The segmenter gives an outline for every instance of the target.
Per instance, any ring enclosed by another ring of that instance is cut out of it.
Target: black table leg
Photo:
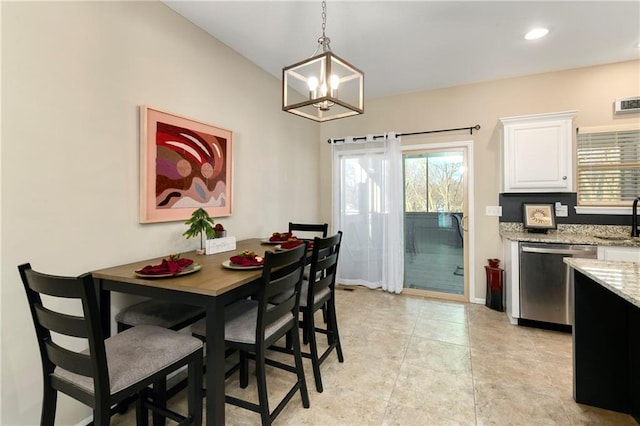
[[[95,287],[99,305],[100,317],[104,339],[111,336],[111,291],[104,290],[103,281],[102,279],[94,279]]]
[[[207,306],[206,319],[206,403],[207,425],[223,425],[225,422],[225,373],[224,369],[225,361],[224,327],[224,304],[217,298],[213,298],[211,303]]]

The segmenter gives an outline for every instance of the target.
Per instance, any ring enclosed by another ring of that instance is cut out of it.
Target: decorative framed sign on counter
[[[141,105],[140,178],[140,222],[145,223],[175,221],[188,219],[194,210],[203,207],[212,217],[229,216],[232,212],[233,189],[232,174],[232,132],[195,120]]]
[[[523,206],[523,224],[525,229],[535,232],[545,232],[549,229],[556,229],[555,210],[554,204],[525,204]]]

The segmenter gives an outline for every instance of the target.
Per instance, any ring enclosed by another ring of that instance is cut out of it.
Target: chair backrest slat
[[[304,270],[307,242],[293,249],[276,253],[266,251],[262,277],[263,283],[259,295],[258,325],[256,331],[256,341],[264,341],[264,333],[267,327],[285,315],[289,312],[296,321],[299,307],[300,291]],[[269,303],[276,295],[277,303]]]
[[[289,273],[283,277],[275,279],[270,281],[267,289],[265,289],[265,293],[269,299],[270,298],[275,295],[278,295],[288,291],[292,293],[298,278],[296,273],[300,271],[293,270]]]
[[[47,354],[52,363],[59,367],[74,373],[89,377],[93,377],[93,369],[90,356],[86,354],[75,352],[59,346],[51,341],[46,342]]]
[[[337,254],[334,252],[332,253],[325,256],[327,257],[321,258],[322,254],[322,252],[319,256],[319,258],[316,263],[316,271],[318,272],[323,271],[329,269],[334,265],[337,263]]]
[[[328,223],[320,224],[309,224],[295,223],[289,222],[289,232],[301,231],[302,232],[309,232],[321,234],[322,238],[326,238],[328,231]]]
[[[324,276],[312,283],[313,287],[313,293],[315,294],[319,293],[324,289],[330,287],[330,285],[334,282],[333,278],[334,278],[333,274],[329,274],[331,275]]]
[[[55,297],[80,299],[82,296],[83,290],[81,286],[70,284],[69,277],[65,277],[50,275],[40,274],[30,269],[24,271],[29,281],[29,288],[35,292]]]
[[[60,313],[52,311],[40,305],[35,305],[34,307],[36,311],[37,317],[41,325],[47,329],[57,333],[80,338],[87,338],[88,336],[86,321],[83,317],[79,317]]]

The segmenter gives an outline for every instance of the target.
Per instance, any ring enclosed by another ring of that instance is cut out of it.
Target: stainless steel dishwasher
[[[597,246],[583,245],[572,245],[549,243],[538,243],[520,242],[520,311],[521,319],[531,320],[557,324],[572,325],[572,275],[569,268],[563,261],[563,257],[597,258]]]

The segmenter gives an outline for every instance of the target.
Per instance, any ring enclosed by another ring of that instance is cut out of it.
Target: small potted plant
[[[226,231],[222,224],[218,223],[219,224],[216,224],[214,228],[216,233],[216,238],[221,238],[226,237]]]
[[[207,239],[215,238],[216,234],[216,231],[214,227],[214,221],[202,207],[193,212],[191,218],[184,223],[189,226],[189,229],[182,234],[188,239],[200,235],[201,245],[199,252],[199,254],[204,254],[205,250],[205,234]]]

